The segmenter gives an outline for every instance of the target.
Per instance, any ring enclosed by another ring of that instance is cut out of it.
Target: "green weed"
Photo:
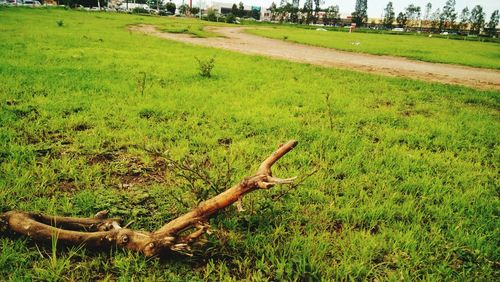
[[[215,67],[215,57],[211,57],[211,58],[205,60],[199,59],[199,58],[195,56],[195,58],[198,63],[198,67],[200,76],[209,78],[213,75],[211,73],[213,68]]]

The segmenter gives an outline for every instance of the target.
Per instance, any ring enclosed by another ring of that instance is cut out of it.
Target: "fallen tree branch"
[[[140,252],[147,256],[153,256],[169,250],[187,253],[191,246],[201,242],[201,236],[209,231],[208,220],[210,216],[236,202],[246,194],[257,189],[268,189],[274,185],[294,183],[295,177],[282,179],[272,176],[271,168],[273,164],[290,151],[297,145],[297,141],[291,140],[285,144],[281,145],[273,154],[263,161],[255,174],[242,180],[241,182],[212,198],[200,203],[197,207],[167,223],[157,231],[151,232],[137,231],[120,227],[120,219],[107,219],[107,212],[100,212],[93,218],[78,218],[50,216],[34,213],[11,211],[0,215],[0,223],[3,222],[10,230],[27,236],[38,241],[49,241],[55,236],[59,242],[70,245],[84,245],[90,248],[99,248],[120,247]],[[195,230],[185,235],[191,228]]]

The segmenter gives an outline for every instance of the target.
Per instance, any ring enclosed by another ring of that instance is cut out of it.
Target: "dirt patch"
[[[162,158],[158,157],[153,157],[152,161],[148,164],[146,164],[139,158],[131,156],[120,156],[119,163],[123,165],[119,170],[111,173],[111,177],[114,178],[120,188],[128,188],[137,185],[141,185],[155,183],[161,183],[165,182],[165,176],[167,169],[166,161]]]
[[[199,38],[184,34],[160,32],[156,27],[148,25],[136,25],[128,27],[132,31],[140,32],[158,37],[192,44],[224,49],[252,55],[262,55],[274,58],[329,67],[343,68],[398,77],[403,77],[452,84],[463,85],[476,88],[500,90],[500,71],[491,69],[484,69],[454,65],[423,62],[398,57],[373,55],[340,51],[333,49],[304,45],[281,40],[271,39],[245,33],[243,27],[207,27],[206,29],[211,32],[219,33],[222,37]]]
[[[329,223],[327,230],[331,232],[332,233],[338,234],[342,233],[343,229],[344,229],[344,225],[341,221],[337,220],[333,220],[335,221]]]
[[[119,188],[129,188],[138,185],[148,185],[154,183],[163,183],[166,181],[165,176],[168,169],[167,161],[161,156],[154,154],[149,155],[145,160],[141,157],[127,152],[126,148],[121,148],[117,150],[87,155],[87,165],[99,165],[102,169],[103,174],[108,175],[112,185],[116,185]]]
[[[59,183],[59,190],[63,192],[73,192],[77,190],[77,186],[75,184],[73,179],[67,179],[65,180],[61,180]]]
[[[79,123],[73,126],[73,130],[76,131],[84,131],[88,130],[92,128],[92,125],[88,124],[89,123],[81,122],[83,123]]]
[[[221,138],[217,140],[218,144],[225,147],[229,147],[232,143],[232,139],[230,138]]]
[[[94,165],[102,163],[107,163],[112,161],[115,160],[115,154],[113,153],[103,153],[99,154],[96,154],[89,157],[88,162],[89,165]]]

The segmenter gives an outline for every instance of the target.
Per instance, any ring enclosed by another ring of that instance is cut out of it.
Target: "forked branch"
[[[39,241],[49,241],[55,236],[59,242],[71,245],[79,245],[83,244],[91,248],[99,248],[120,247],[140,252],[147,256],[153,256],[169,250],[173,251],[188,252],[191,246],[201,242],[201,236],[208,231],[208,219],[214,214],[240,200],[244,195],[257,189],[267,189],[275,185],[293,183],[295,177],[282,179],[272,176],[271,168],[273,164],[290,151],[297,145],[297,141],[291,140],[278,148],[273,154],[263,161],[255,174],[242,180],[241,182],[212,198],[200,203],[197,207],[167,223],[157,231],[151,232],[136,231],[120,227],[120,219],[107,219],[107,212],[100,212],[93,218],[78,218],[49,216],[33,213],[11,211],[0,215],[0,219],[10,230],[30,237]],[[183,231],[194,230],[187,235],[182,235]]]

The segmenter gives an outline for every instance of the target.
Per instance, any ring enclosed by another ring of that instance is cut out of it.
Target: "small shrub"
[[[207,14],[207,20],[210,21],[215,22],[217,21],[217,17],[216,13],[214,9],[208,9]]]
[[[62,27],[64,25],[64,21],[62,20],[57,20],[56,22],[59,27]]]
[[[195,57],[199,65],[199,74],[203,77],[211,77],[211,72],[215,65],[215,57],[212,57],[206,60],[201,60],[197,57]]]
[[[148,14],[149,12],[149,11],[141,7],[137,7],[133,9],[132,8],[132,13],[137,14]]]
[[[167,2],[166,5],[166,10],[172,14],[175,14],[176,7],[175,3],[171,2]]]
[[[288,38],[288,36],[283,36],[283,40],[285,40],[285,42]]]
[[[194,15],[198,14],[200,11],[201,10],[197,7],[192,7],[190,11],[191,14]]]
[[[228,23],[235,23],[236,21],[236,17],[231,13],[229,13],[226,17],[225,22]]]

